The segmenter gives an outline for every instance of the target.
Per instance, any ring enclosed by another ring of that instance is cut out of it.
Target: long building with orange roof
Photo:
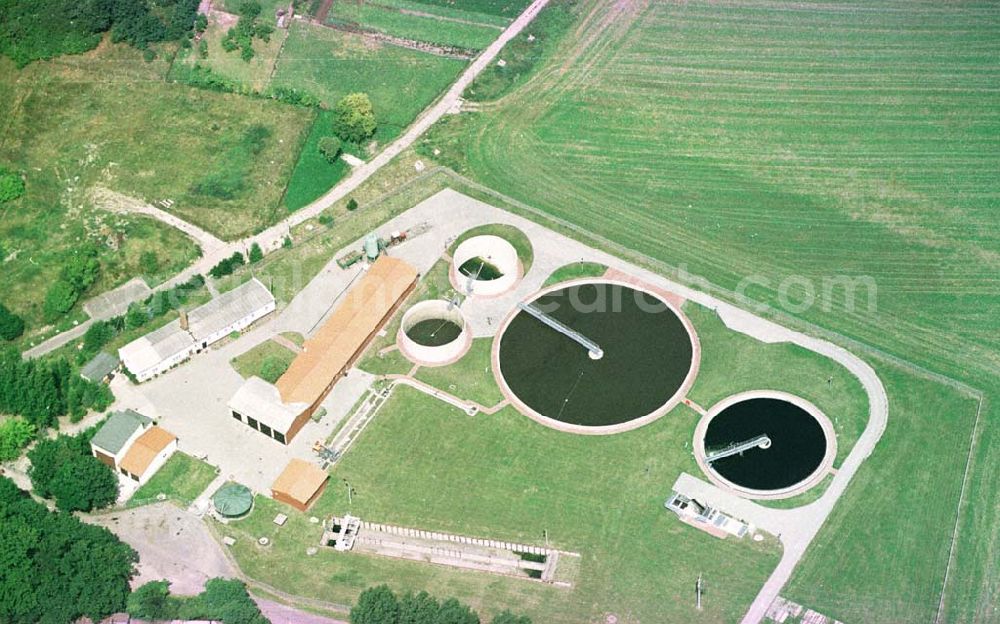
[[[350,367],[383,325],[391,318],[403,301],[414,290],[418,276],[417,270],[403,260],[381,255],[367,270],[364,276],[349,290],[340,303],[314,334],[305,341],[302,351],[273,386],[256,377],[249,378],[228,403],[233,417],[284,444],[289,443],[319,406],[337,381]]]

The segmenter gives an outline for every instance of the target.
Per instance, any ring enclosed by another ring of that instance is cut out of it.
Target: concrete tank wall
[[[492,235],[483,235],[470,238],[459,245],[455,251],[451,268],[452,280],[460,292],[482,296],[494,296],[504,293],[513,287],[521,277],[520,264],[516,251],[510,243],[501,237]],[[500,278],[492,280],[471,280],[471,288],[469,288],[470,278],[459,272],[459,268],[466,262],[477,256],[496,266],[503,274]]]
[[[449,364],[460,358],[470,348],[472,340],[471,329],[459,308],[443,300],[428,300],[417,303],[404,314],[397,336],[397,344],[401,352],[410,360],[425,366],[439,366]],[[407,335],[407,331],[418,323],[432,319],[449,320],[461,328],[461,332],[457,338],[446,344],[438,346],[428,346],[417,343]]]

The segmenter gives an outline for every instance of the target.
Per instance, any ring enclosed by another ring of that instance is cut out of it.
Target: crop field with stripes
[[[994,3],[872,2],[684,2],[580,0],[568,34],[517,88],[435,128],[424,147],[441,149],[441,160],[498,191],[679,269],[672,277],[703,276],[721,296],[745,295],[788,323],[804,320],[871,347],[865,353],[891,388],[890,425],[886,435],[844,499],[786,590],[790,597],[844,621],[986,621],[995,617],[1000,553],[1000,480],[990,466],[1000,460],[996,431],[1000,344],[1000,6]],[[928,390],[941,381],[919,376],[918,365],[985,390],[986,400],[978,404],[965,392]],[[913,401],[917,393],[952,397],[945,401]],[[942,505],[931,513],[927,503],[938,494]]]

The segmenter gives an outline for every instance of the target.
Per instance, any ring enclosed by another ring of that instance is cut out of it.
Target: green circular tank
[[[246,514],[252,506],[253,502],[253,496],[250,490],[246,486],[236,483],[230,483],[223,486],[214,494],[212,499],[214,507],[218,513],[226,517],[237,517]]]

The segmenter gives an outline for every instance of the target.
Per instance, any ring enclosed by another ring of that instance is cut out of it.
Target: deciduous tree
[[[368,95],[364,93],[352,93],[342,98],[335,106],[333,110],[333,129],[335,134],[345,141],[356,143],[360,143],[374,135],[377,125],[375,113]]]

